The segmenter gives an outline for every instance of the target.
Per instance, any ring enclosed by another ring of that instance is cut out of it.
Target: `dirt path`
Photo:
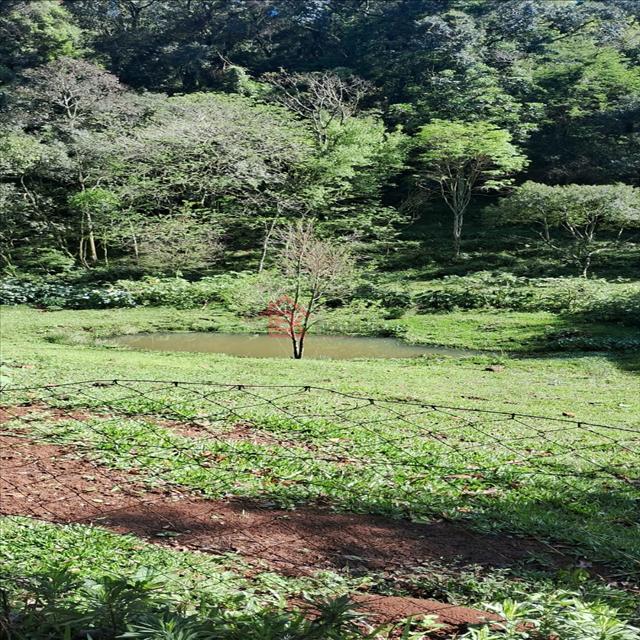
[[[479,564],[496,567],[504,567],[546,550],[535,542],[505,535],[480,535],[448,522],[417,524],[377,516],[333,513],[328,510],[304,508],[293,511],[273,508],[271,504],[241,500],[219,501],[205,500],[175,489],[147,489],[133,472],[116,471],[77,457],[72,448],[35,443],[24,436],[0,436],[0,478],[2,485],[0,512],[13,515],[26,515],[55,522],[95,523],[151,539],[170,538],[173,545],[215,552],[235,551],[299,573],[317,569],[361,565],[370,569],[414,567],[424,561],[443,559],[463,565]]]
[[[133,534],[152,542],[178,549],[213,553],[238,552],[250,563],[265,563],[275,570],[290,575],[308,575],[323,569],[378,570],[385,571],[410,570],[433,561],[446,561],[449,567],[479,564],[492,567],[508,566],[524,559],[532,552],[545,551],[535,542],[504,536],[478,534],[451,523],[414,524],[375,516],[333,513],[327,510],[306,508],[293,511],[272,508],[267,504],[239,500],[225,501],[205,500],[175,489],[149,489],[133,474],[106,468],[79,457],[72,448],[35,443],[26,436],[13,434],[0,437],[0,514],[28,516],[57,523],[80,523],[98,525],[123,533]],[[362,609],[371,613],[376,620],[385,622],[410,615],[436,614],[441,622],[458,627],[481,620],[485,613],[429,600],[375,596],[358,596]]]

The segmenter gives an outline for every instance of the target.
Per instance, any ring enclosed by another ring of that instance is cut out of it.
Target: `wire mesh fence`
[[[2,394],[0,424],[2,452],[0,513],[24,527],[33,521],[97,525],[119,533],[128,533],[176,549],[218,554],[237,553],[248,562],[298,576],[348,566],[351,571],[414,567],[426,556],[501,566],[546,554],[546,563],[599,566],[601,573],[635,583],[640,567],[639,519],[640,509],[640,428],[595,424],[574,420],[385,398],[371,398],[311,386],[261,386],[142,380],[98,380],[40,387],[5,389]]]

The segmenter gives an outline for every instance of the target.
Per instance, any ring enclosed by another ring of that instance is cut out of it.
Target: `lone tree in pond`
[[[459,257],[464,216],[473,194],[477,192],[503,189],[513,183],[510,176],[524,168],[528,160],[512,142],[510,133],[486,122],[464,122],[435,120],[419,130],[418,139],[421,149],[420,158],[427,183],[436,186],[446,204],[453,214],[453,241],[455,257]]]
[[[275,234],[279,249],[277,258],[280,274],[277,290],[270,293],[271,301],[264,312],[270,319],[270,330],[274,333],[288,336],[291,340],[293,357],[300,360],[303,356],[306,336],[317,320],[318,316],[328,297],[336,294],[347,285],[349,276],[353,271],[353,262],[348,248],[317,236],[313,221],[302,221],[279,229]]]

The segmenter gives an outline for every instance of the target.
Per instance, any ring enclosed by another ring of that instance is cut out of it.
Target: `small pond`
[[[136,334],[117,337],[109,342],[137,349],[167,351],[218,353],[243,357],[266,358],[291,358],[291,340],[285,336],[274,336],[262,334],[234,334],[191,332],[166,332],[168,333]],[[430,354],[456,356],[473,355],[478,352],[460,349],[412,345],[392,338],[309,335],[305,342],[304,357],[316,359],[336,359],[345,360],[359,358],[412,358]]]

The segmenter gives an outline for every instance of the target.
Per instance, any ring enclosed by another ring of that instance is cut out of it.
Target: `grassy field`
[[[222,355],[189,353],[139,352],[106,344],[104,340],[115,335],[152,331],[191,330],[212,331],[265,330],[265,320],[244,323],[228,313],[154,308],[43,312],[25,307],[2,309],[2,341],[4,374],[12,385],[43,384],[100,378],[142,378],[254,384],[317,384],[341,390],[449,404],[471,405],[491,409],[511,409],[555,417],[567,411],[586,421],[635,425],[640,412],[638,353],[548,353],[527,354],[528,343],[544,341],[544,336],[562,327],[563,321],[549,313],[467,312],[410,317],[386,322],[390,329],[402,327],[409,341],[463,348],[488,350],[492,353],[459,358],[429,357],[412,360],[339,361],[283,360],[241,359]],[[500,362],[505,368],[500,372],[485,371],[486,366]],[[591,331],[606,332],[608,327],[594,325]]]
[[[414,430],[385,418],[383,432],[371,432],[377,404],[349,423],[349,438],[344,438],[344,422],[320,393],[264,412],[262,404],[248,416],[270,442],[229,442],[219,438],[198,440],[140,415],[167,410],[169,400],[180,407],[182,420],[207,410],[208,403],[178,387],[168,395],[145,388],[149,403],[117,404],[109,389],[94,388],[88,397],[105,398],[108,406],[133,417],[91,415],[84,419],[52,419],[45,414],[29,425],[38,442],[71,447],[81,459],[129,473],[150,486],[161,482],[211,498],[267,499],[276,507],[302,509],[324,503],[337,511],[380,515],[402,521],[460,523],[474,532],[533,537],[571,559],[559,569],[538,556],[497,571],[471,565],[453,570],[447,559],[391,577],[379,572],[320,571],[308,578],[290,577],[269,570],[249,571],[241,554],[212,555],[168,550],[94,527],[76,525],[64,527],[9,518],[3,522],[5,536],[0,551],[11,575],[48,576],[63,564],[64,602],[87,610],[88,595],[80,607],[69,586],[78,576],[104,582],[104,573],[119,572],[119,557],[172,577],[162,592],[172,592],[185,610],[194,612],[193,585],[201,581],[201,594],[234,612],[245,638],[278,637],[250,633],[241,620],[307,594],[316,599],[361,588],[378,593],[435,597],[449,602],[479,607],[510,598],[522,604],[516,611],[500,610],[514,621],[510,637],[517,638],[517,621],[532,620],[553,631],[547,612],[563,609],[558,621],[578,629],[599,629],[637,616],[634,580],[640,558],[640,539],[634,514],[638,503],[634,472],[637,431],[640,408],[638,353],[547,352],[539,349],[557,332],[566,329],[566,321],[550,313],[462,312],[378,320],[362,332],[400,335],[413,342],[487,350],[487,354],[458,357],[432,356],[409,360],[308,361],[245,359],[209,354],[133,351],[108,344],[108,337],[142,331],[194,330],[259,331],[264,321],[243,321],[223,311],[152,309],[42,312],[24,307],[2,309],[3,377],[9,388],[97,379],[181,380],[196,383],[321,386],[352,394],[417,401],[421,403],[546,416],[622,427],[606,432],[593,429],[554,431],[551,421],[501,421],[492,416],[479,420],[463,410],[438,415],[438,428],[452,433],[448,442],[420,436],[414,425],[431,429],[432,414],[413,415]],[[53,400],[65,409],[87,406],[87,395],[71,390]],[[632,627],[622,624],[619,635],[560,635],[621,640],[634,637]],[[358,320],[334,314],[324,323],[327,331]],[[299,414],[316,413],[301,431],[299,421],[285,418],[294,408]],[[580,328],[595,335],[628,330],[595,325]],[[597,474],[628,474],[627,484]],[[228,414],[215,428],[223,435],[230,426]],[[201,462],[213,458],[221,462],[212,467]]]

